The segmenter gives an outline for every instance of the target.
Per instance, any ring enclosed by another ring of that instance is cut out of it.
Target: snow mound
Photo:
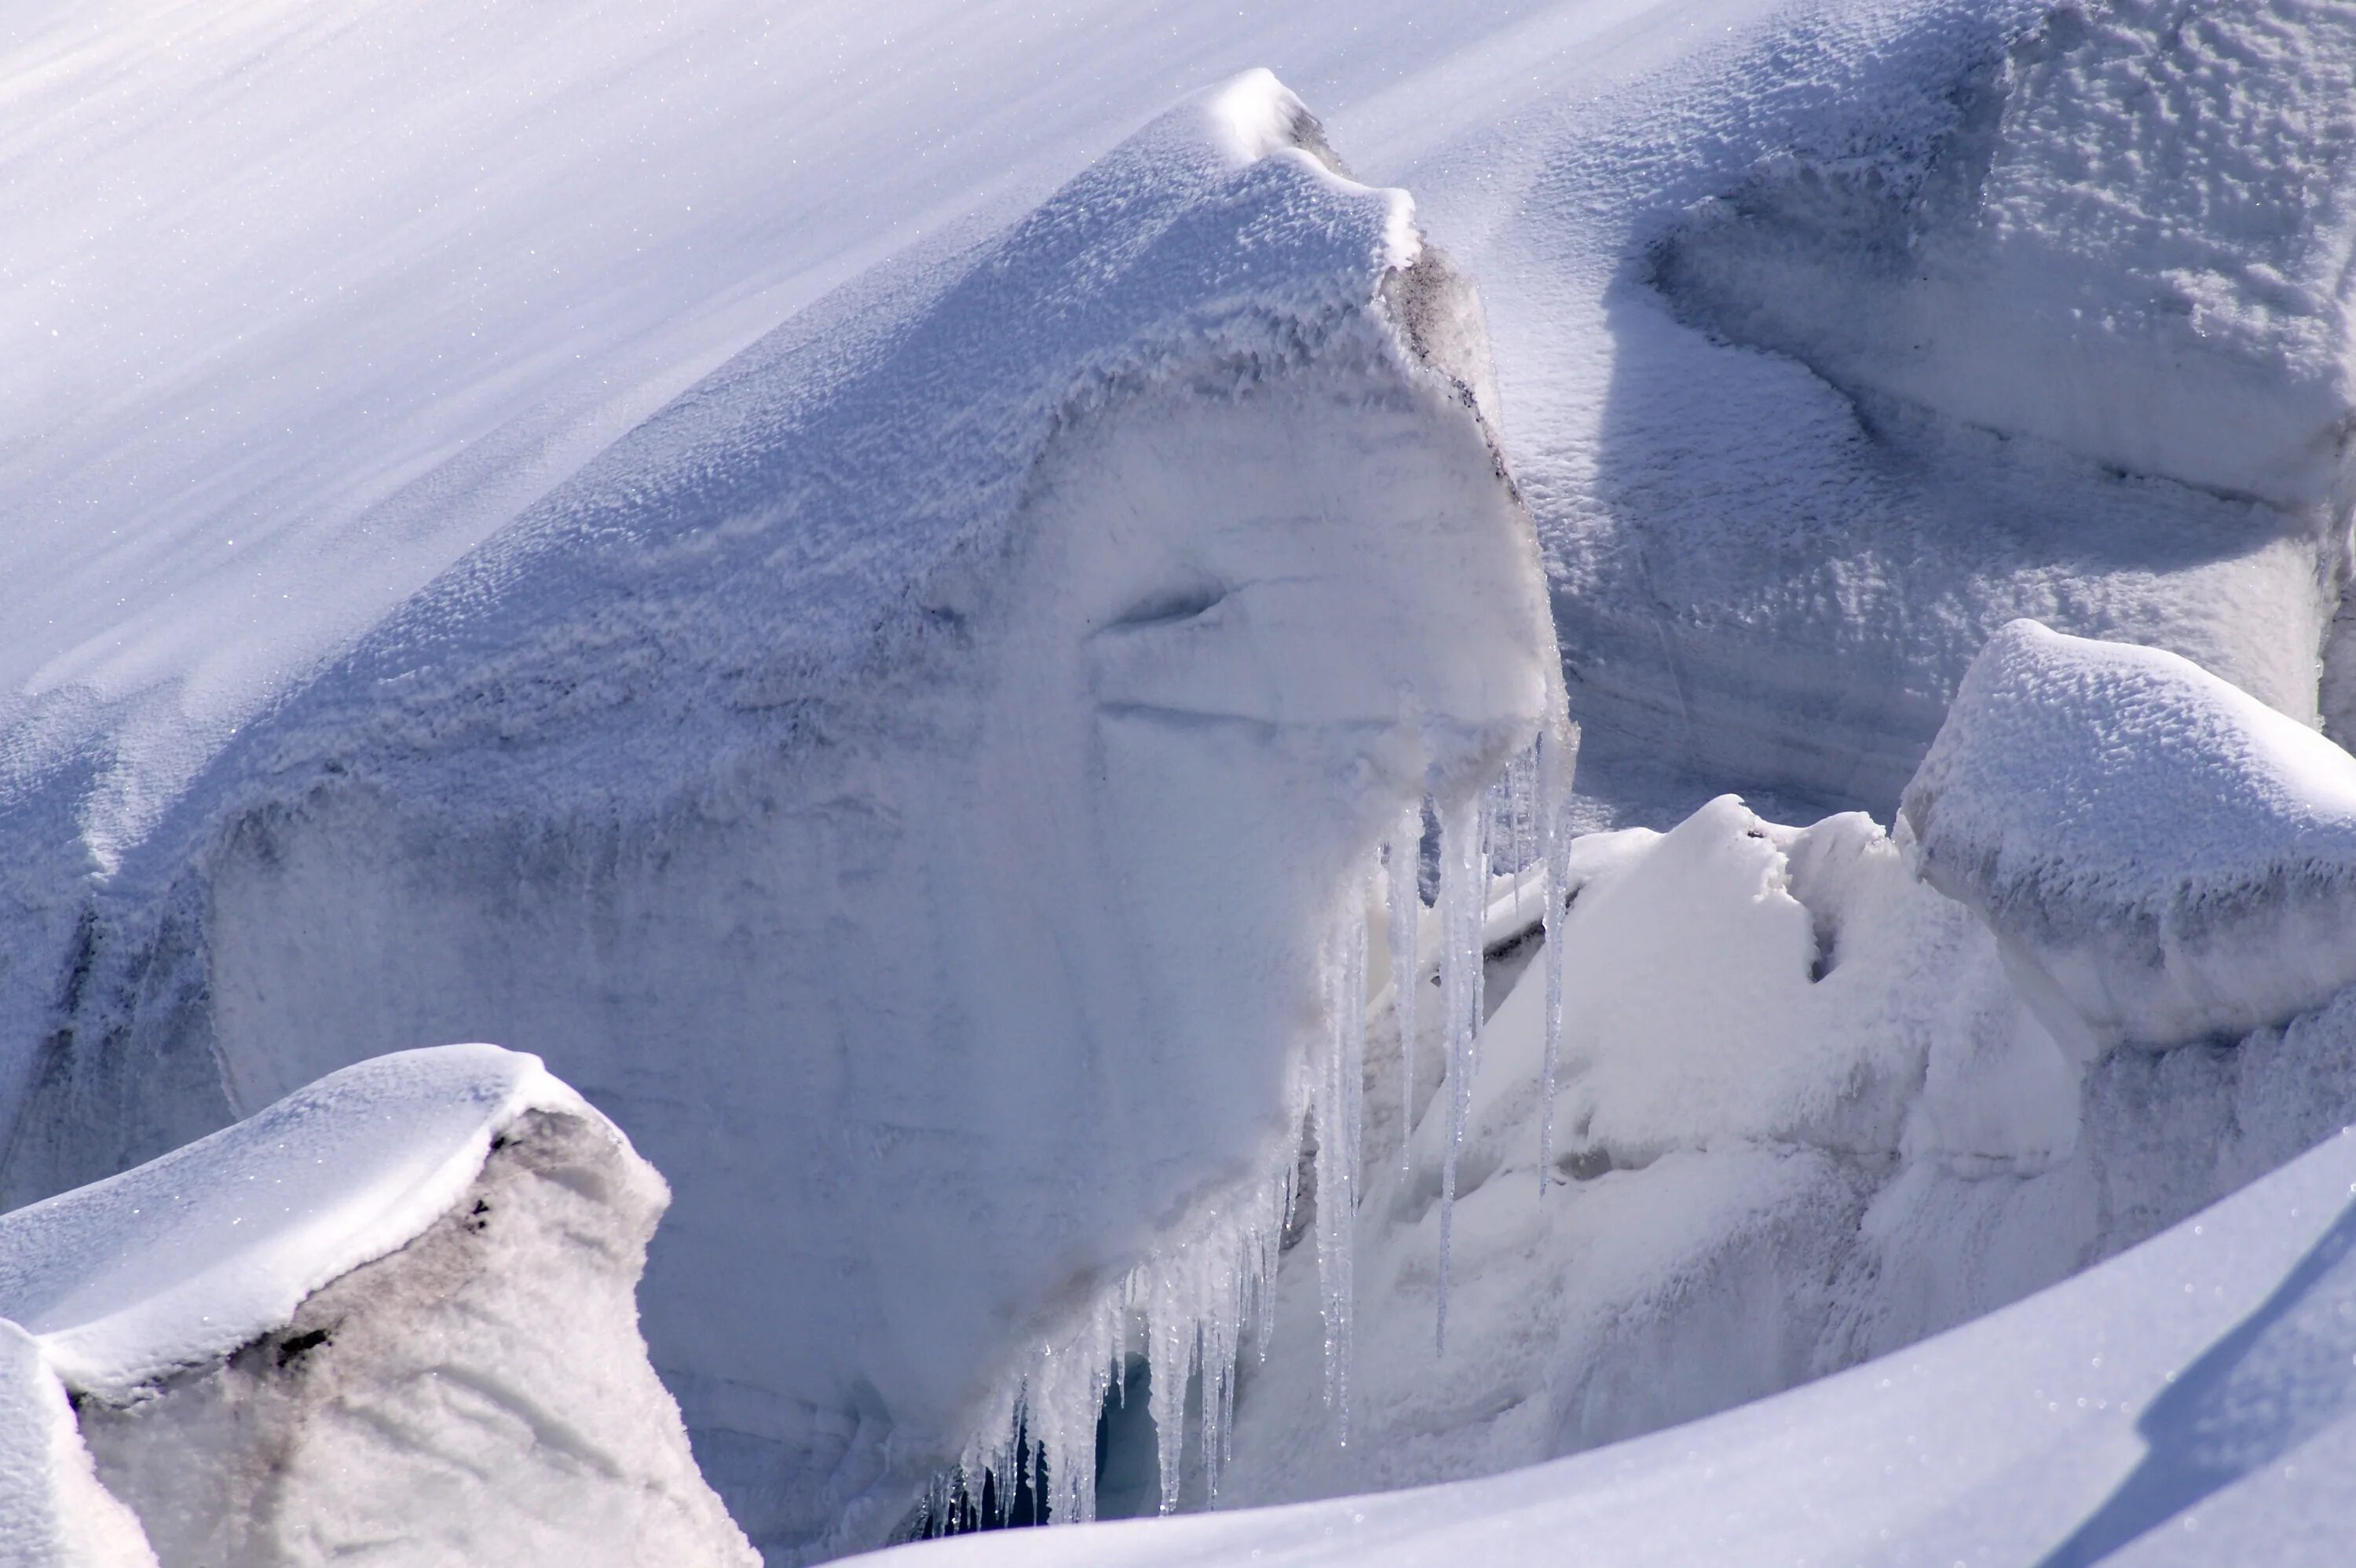
[[[1089,1508],[1096,1410],[1140,1305],[1179,1394],[1197,1343],[1230,1355],[1298,1151],[1309,1051],[1332,1036],[1336,947],[1389,833],[1428,795],[1452,823],[1563,709],[1537,546],[1498,447],[1478,301],[1416,229],[1407,197],[1344,178],[1301,101],[1255,71],[1161,118],[1010,228],[939,261],[876,274],[749,350],[616,444],[232,744],[73,920],[24,924],[52,955],[36,1088],[17,1110],[5,1175],[20,1193],[89,1177],[368,1054],[421,1038],[498,1038],[541,1053],[658,1160],[680,1195],[648,1266],[647,1334],[714,1482],[763,1549],[787,1559],[881,1541],[945,1472],[1006,1468],[1017,1422],[1045,1441],[1066,1514]]]
[[[1661,1565],[1719,1560],[2171,1563],[2337,1562],[2356,1518],[2343,1468],[2356,1444],[2356,1136],[2344,1132],[2286,1168],[2144,1245],[2025,1301],[1903,1353],[1702,1423],[1505,1476],[1404,1493],[1037,1537],[985,1536],[873,1558],[877,1563],[1122,1567],[1263,1559],[1306,1564],[1419,1565],[1459,1560],[1469,1548],[1505,1568],[1559,1563],[1569,1543],[1601,1561]]]
[[[53,1474],[98,1477],[61,1511],[63,1524],[97,1533],[128,1507],[162,1563],[316,1563],[394,1542],[405,1562],[750,1563],[751,1552],[695,1471],[677,1411],[646,1361],[632,1294],[668,1191],[621,1134],[530,1058],[487,1046],[457,1046],[381,1057],[339,1072],[219,1134],[122,1175],[0,1217],[0,1305],[16,1400],[66,1419],[50,1445],[88,1452],[50,1461]],[[58,1383],[76,1395],[79,1435]]]
[[[2246,1032],[2313,1008],[2356,978],[2356,955],[2345,939],[2356,897],[2356,760],[2326,739],[2171,653],[2064,636],[2028,621],[2004,627],[1977,658],[1901,806],[1925,878],[1982,915],[2004,941],[2008,962],[2056,1034],[2087,1054],[2126,1040],[2156,1048]]]

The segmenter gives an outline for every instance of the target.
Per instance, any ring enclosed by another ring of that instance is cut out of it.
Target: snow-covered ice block
[[[1795,355],[1841,386],[1896,395],[1981,428],[2034,436],[2113,466],[2299,508],[2326,504],[2343,489],[2351,406],[2350,267],[2356,245],[2356,16],[2307,0],[2136,0],[2105,7],[2056,6],[1954,88],[1954,121],[1934,138],[1789,153],[1765,161],[1739,189],[1706,204],[1658,255],[1664,286],[1721,332]]]
[[[1325,1428],[1301,1253],[1280,1272],[1281,1310],[1269,1357],[1243,1391],[1223,1499],[1272,1502],[1490,1474],[1708,1414],[1776,1392],[2046,1285],[2085,1260],[2094,1238],[2025,1202],[2020,1223],[1939,1232],[1943,1252],[1872,1256],[1860,1227],[1890,1172],[1917,1168],[1937,1181],[2010,1192],[2069,1162],[2082,1141],[2079,1074],[2011,987],[1992,935],[1974,914],[1916,878],[1899,846],[1867,816],[1847,813],[1803,828],[1775,825],[1728,795],[1664,834],[1638,828],[1576,839],[1569,859],[1572,905],[1560,925],[1568,1008],[1551,1159],[1544,1150],[1544,964],[1499,957],[1459,1167],[1450,1350],[1430,1353],[1438,1175],[1449,1129],[1427,1074],[1405,1165],[1389,1119],[1381,1122],[1355,1245],[1364,1289],[1353,1440],[1345,1449],[1320,1439]],[[1396,1104],[1399,1057],[1388,1029],[1376,1034],[1376,1104]],[[1901,1229],[1913,1212],[1904,1197],[1886,1207],[1887,1229]]]
[[[2246,1032],[2316,1008],[2356,978],[2356,757],[2175,654],[2072,637],[2024,620],[2004,627],[1976,659],[1901,805],[1922,874],[1979,914],[1996,930],[2020,991],[2063,1042],[2087,1059],[2124,1040],[2155,1048]]]
[[[0,1492],[22,1483],[15,1455],[47,1441],[58,1497],[49,1525],[37,1509],[0,1510],[0,1558],[44,1531],[137,1536],[128,1506],[161,1563],[319,1564],[361,1551],[409,1563],[744,1564],[755,1555],[695,1468],[676,1406],[651,1371],[637,1329],[634,1290],[668,1190],[618,1130],[530,1057],[477,1044],[398,1053],[344,1069],[218,1134],[118,1176],[0,1217],[0,1399],[33,1424],[11,1423]],[[65,1563],[144,1560],[120,1544],[115,1556],[28,1558]]]
[[[1051,1470],[1076,1485],[1094,1448],[1089,1368],[1127,1288],[1223,1312],[1297,1149],[1302,1061],[1328,1030],[1328,935],[1358,901],[1379,842],[1428,792],[1453,815],[1562,708],[1536,539],[1496,443],[1477,302],[1417,229],[1408,197],[1346,179],[1300,101],[1258,71],[1158,119],[1012,227],[928,264],[884,269],[781,329],[633,432],[231,746],[123,867],[52,956],[37,1091],[18,1111],[5,1173],[20,1192],[83,1179],[358,1058],[420,1039],[493,1038],[532,1050],[629,1129],[680,1194],[648,1267],[647,1334],[714,1483],[763,1548],[789,1556],[880,1541],[943,1469],[1012,1434],[1014,1403],[1060,1386]]]

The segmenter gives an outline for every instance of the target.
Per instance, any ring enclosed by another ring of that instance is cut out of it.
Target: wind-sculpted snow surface
[[[398,1053],[346,1069],[206,1139],[114,1178],[0,1217],[0,1336],[9,1357],[5,1399],[26,1422],[12,1422],[0,1492],[24,1479],[16,1456],[47,1443],[52,1503],[0,1511],[0,1559],[14,1563],[323,1564],[361,1549],[412,1563],[745,1564],[755,1555],[696,1472],[675,1406],[646,1361],[632,1294],[667,1191],[618,1132],[532,1059],[480,1045]]]
[[[1928,880],[1982,915],[2005,942],[2008,962],[2058,1037],[2090,1057],[2123,1040],[2157,1048],[2244,1033],[2314,1008],[2356,978],[2349,921],[2356,903],[2356,757],[2184,659],[2163,651],[2075,639],[2025,621],[2005,627],[1974,663],[1945,725],[1904,797],[1902,810]]]
[[[1405,1493],[1034,1537],[986,1535],[868,1560],[906,1568],[1140,1568],[1260,1561],[1344,1568],[1447,1568],[1472,1557],[1501,1568],[1550,1568],[1569,1559],[1667,1566],[1721,1562],[1911,1563],[2329,1564],[2343,1558],[2356,1508],[2345,1473],[2356,1439],[2356,1138],[2344,1131],[2283,1170],[2137,1249],[2019,1304],[1908,1351],[1711,1420],[1514,1474]]]
[[[123,867],[59,964],[73,976],[9,1157],[18,1191],[105,1169],[187,1122],[262,1103],[349,1059],[421,1040],[492,1036],[536,1051],[625,1125],[679,1188],[644,1293],[648,1336],[714,1482],[763,1548],[786,1558],[877,1541],[952,1469],[1010,1475],[1017,1431],[1039,1440],[1059,1514],[1089,1511],[1097,1414],[1138,1310],[1170,1412],[1200,1363],[1208,1412],[1282,1223],[1315,1051],[1336,1038],[1333,979],[1384,838],[1428,793],[1453,823],[1545,725],[1569,761],[1537,549],[1486,416],[1487,357],[1470,287],[1419,240],[1406,197],[1339,176],[1306,109],[1261,71],[1160,119],[1012,228],[939,265],[869,281],[738,358],[611,450],[237,743]]]

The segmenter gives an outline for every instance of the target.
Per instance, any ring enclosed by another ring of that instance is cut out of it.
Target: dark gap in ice
[[[1095,1456],[1098,1519],[1141,1517],[1156,1513],[1160,1498],[1156,1424],[1150,1412],[1151,1378],[1148,1361],[1141,1354],[1126,1357],[1122,1380],[1108,1389],[1096,1430]],[[898,1541],[927,1540],[986,1531],[1033,1527],[1050,1522],[1048,1461],[1030,1440],[1026,1422],[1018,1423],[1016,1451],[1020,1456],[1010,1490],[996,1472],[984,1471],[978,1491],[961,1477],[948,1483],[946,1506],[929,1500],[921,1504],[895,1536]]]

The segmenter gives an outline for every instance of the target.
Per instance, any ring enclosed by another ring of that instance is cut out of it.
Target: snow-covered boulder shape
[[[0,1467],[0,1562],[317,1565],[352,1556],[414,1564],[749,1564],[755,1556],[695,1468],[679,1413],[645,1358],[633,1293],[668,1191],[619,1131],[530,1057],[479,1044],[402,1052],[347,1068],[207,1138],[119,1176],[0,1217],[0,1396],[12,1413]],[[18,1455],[46,1443],[59,1483],[55,1512],[17,1509]],[[111,1531],[112,1542],[43,1556],[43,1540]],[[80,1436],[54,1383],[75,1394]]]
[[[1060,1485],[1085,1488],[1108,1335],[1133,1281],[1175,1345],[1196,1312],[1227,1314],[1297,1150],[1302,1055],[1323,1029],[1330,933],[1355,911],[1379,841],[1428,791],[1451,817],[1562,706],[1532,528],[1497,450],[1477,303],[1417,232],[1408,197],[1338,174],[1306,109],[1260,71],[1160,118],[1012,228],[934,263],[886,271],[780,330],[632,433],[240,741],[123,869],[57,965],[48,1043],[8,1157],[19,1190],[112,1165],[187,1121],[259,1104],[348,1061],[421,1038],[494,1038],[533,1051],[621,1123],[678,1188],[643,1293],[648,1339],[715,1485],[763,1549],[789,1557],[881,1540],[941,1470],[1009,1435],[1021,1395]]]
[[[2154,1048],[2244,1033],[2319,1007],[2356,975],[2356,759],[2319,734],[2169,652],[2071,637],[2023,620],[2003,628],[1973,664],[1948,719],[1903,798],[1902,811],[1922,876],[1979,913],[1997,933],[2017,984],[2060,1039],[2088,1059],[2125,1040]]]

